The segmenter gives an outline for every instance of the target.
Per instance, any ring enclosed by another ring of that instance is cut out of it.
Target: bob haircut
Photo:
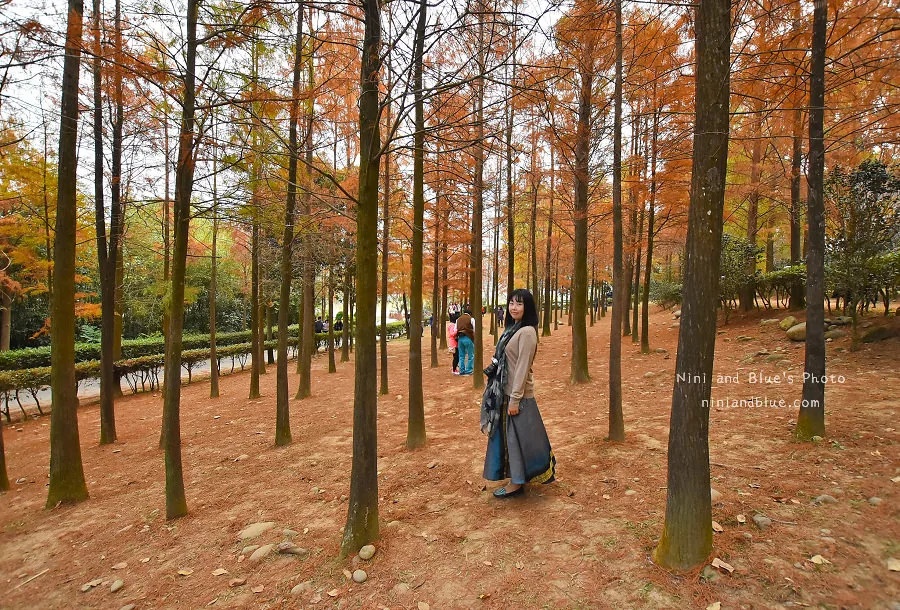
[[[507,304],[507,309],[505,317],[505,327],[509,328],[515,325],[515,321],[509,313],[508,304],[514,300],[523,303],[524,309],[522,320],[522,325],[537,327],[539,323],[534,299],[532,293],[526,289],[517,289],[508,295]]]

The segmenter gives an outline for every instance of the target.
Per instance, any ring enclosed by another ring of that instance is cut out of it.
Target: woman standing
[[[467,307],[463,314],[458,317],[456,325],[457,329],[457,334],[459,365],[459,371],[460,375],[472,375],[474,364],[474,327],[471,314]]]
[[[527,289],[517,289],[508,296],[504,333],[498,343],[492,363],[485,371],[488,381],[482,402],[481,427],[488,437],[483,477],[494,482],[509,477],[510,482],[494,491],[494,496],[501,499],[523,494],[525,483],[548,483],[555,480],[556,459],[552,451],[547,433],[534,398],[532,365],[536,354],[538,317],[533,296]]]

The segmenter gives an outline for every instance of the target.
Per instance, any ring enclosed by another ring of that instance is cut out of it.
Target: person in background
[[[459,316],[457,312],[452,312],[449,316],[450,321],[447,328],[448,348],[452,355],[452,373],[455,375],[459,375],[458,365],[459,359],[457,340],[457,329],[456,322]]]
[[[474,364],[474,328],[472,316],[468,309],[465,309],[463,314],[459,316],[456,325],[459,356],[459,375],[472,375]]]

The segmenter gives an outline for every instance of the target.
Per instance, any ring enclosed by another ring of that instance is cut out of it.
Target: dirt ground
[[[406,451],[407,343],[389,343],[390,392],[379,403],[380,537],[373,560],[337,559],[347,506],[351,452],[352,363],[339,364],[337,374],[327,375],[327,357],[314,360],[313,399],[291,402],[293,445],[274,448],[275,367],[262,380],[263,399],[248,401],[249,373],[222,377],[220,399],[208,399],[208,384],[200,380],[184,388],[182,404],[183,451],[189,516],[169,524],[165,521],[163,459],[157,447],[161,409],[160,395],[129,396],[117,402],[118,443],[99,447],[99,409],[86,405],[78,414],[90,500],[76,506],[44,510],[49,464],[49,417],[4,428],[8,471],[14,488],[0,499],[0,608],[165,608],[236,607],[283,608],[481,608],[708,608],[769,608],[807,606],[838,608],[897,608],[900,603],[900,574],[887,566],[900,558],[898,411],[900,338],[869,345],[851,354],[847,338],[828,343],[828,374],[841,375],[826,387],[828,437],[813,445],[790,440],[802,386],[803,344],[789,342],[777,325],[761,320],[788,315],[783,311],[734,317],[718,336],[713,399],[725,400],[710,410],[712,485],[720,494],[712,515],[723,531],[715,534],[713,555],[733,568],[674,575],[655,566],[648,558],[661,531],[665,508],[666,450],[677,338],[672,313],[653,309],[650,347],[667,350],[644,355],[627,339],[623,345],[624,408],[627,439],[622,445],[606,443],[608,317],[589,329],[591,383],[569,386],[570,329],[565,326],[541,342],[535,364],[536,396],[558,460],[558,483],[528,489],[524,497],[498,502],[480,476],[485,444],[477,423],[480,396],[469,379],[451,376],[448,355],[441,352],[441,369],[425,369],[427,446],[414,452]],[[309,552],[297,556],[277,554],[253,562],[245,545],[280,543],[286,536]],[[239,541],[238,532],[257,521],[275,525],[254,539]],[[369,579],[358,585],[347,577],[360,566]],[[767,407],[734,403],[750,396],[769,401]],[[773,521],[762,530],[752,519],[760,513]],[[118,578],[125,584],[117,593],[109,589]]]

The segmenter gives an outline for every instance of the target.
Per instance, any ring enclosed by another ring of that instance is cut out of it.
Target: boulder
[[[892,338],[900,335],[900,329],[883,326],[878,326],[866,330],[861,337],[861,341],[865,343],[872,343]]]
[[[824,336],[827,339],[832,339],[834,340],[843,338],[847,336],[847,332],[839,328],[834,328],[824,333]]]
[[[782,319],[779,325],[781,329],[786,331],[796,324],[798,322],[794,316],[787,316],[786,318]]]
[[[787,337],[793,341],[805,341],[806,337],[806,323],[804,322],[790,327],[787,331]]]

